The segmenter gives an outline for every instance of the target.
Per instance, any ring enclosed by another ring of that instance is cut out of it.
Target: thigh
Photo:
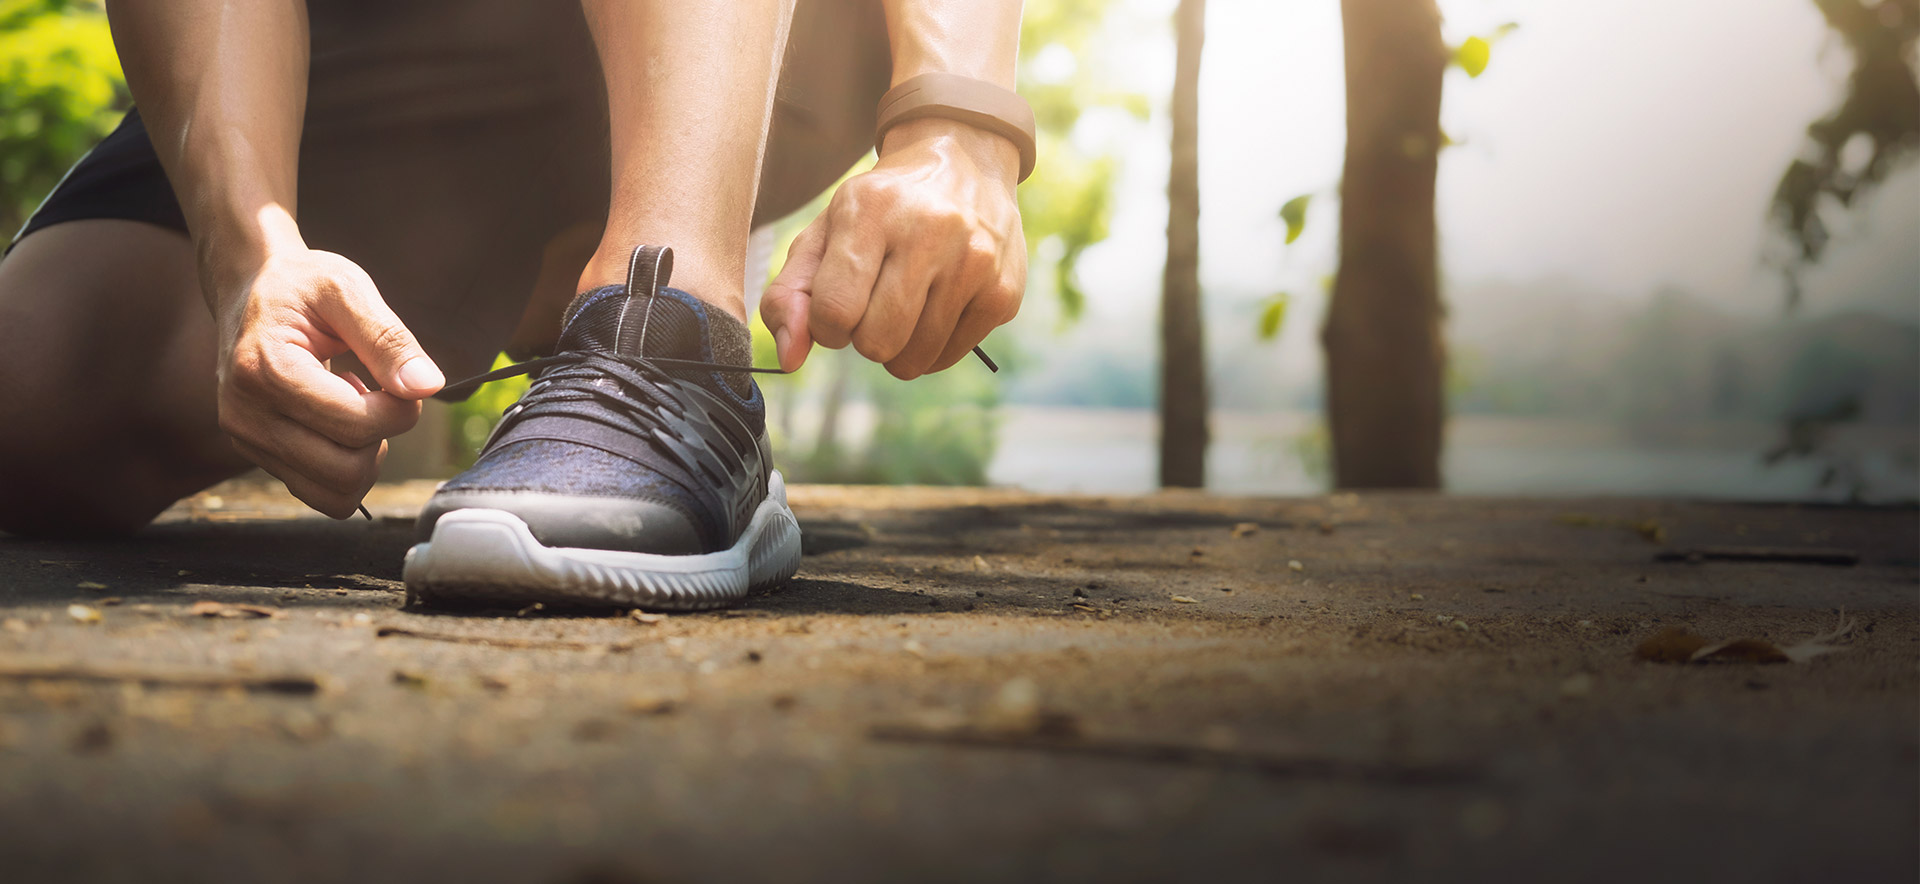
[[[69,221],[37,230],[18,242],[0,264],[0,529],[21,533],[99,533],[136,528],[178,498],[246,468],[218,429],[215,409],[214,330],[198,288],[193,249],[185,234],[152,224],[116,219]]]

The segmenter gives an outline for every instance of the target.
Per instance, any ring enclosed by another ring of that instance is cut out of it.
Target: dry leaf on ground
[[[269,607],[246,604],[230,604],[209,600],[202,600],[194,603],[189,610],[190,615],[203,617],[232,619],[279,618],[285,616],[283,611]]]
[[[1844,649],[1831,644],[1852,632],[1853,624],[1842,612],[1840,622],[1835,629],[1784,648],[1766,640],[1751,638],[1740,638],[1715,642],[1677,627],[1665,629],[1642,642],[1635,650],[1637,659],[1667,663],[1703,663],[1724,662],[1765,664],[1795,662],[1800,663]]]

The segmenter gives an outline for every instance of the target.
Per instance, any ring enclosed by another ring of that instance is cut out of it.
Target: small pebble
[[[1288,568],[1295,572],[1304,572],[1304,564],[1298,560],[1290,560],[1288,563]]]
[[[1178,603],[1187,603],[1189,604],[1198,603],[1198,600],[1184,595],[1172,595],[1172,601]]]

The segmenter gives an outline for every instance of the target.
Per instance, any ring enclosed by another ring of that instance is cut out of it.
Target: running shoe
[[[681,610],[721,607],[790,579],[800,562],[800,530],[787,502],[782,476],[772,468],[762,396],[752,377],[749,330],[740,321],[667,284],[673,263],[671,249],[642,245],[632,255],[627,284],[581,293],[567,309],[557,354],[485,374],[450,387],[455,396],[499,378],[528,373],[534,378],[524,397],[506,411],[472,467],[439,488],[419,518],[403,574],[410,599],[516,606],[533,603]]]

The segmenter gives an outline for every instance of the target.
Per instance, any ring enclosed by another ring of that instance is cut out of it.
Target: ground
[[[1297,499],[1040,497],[1000,490],[797,488],[807,552],[798,580],[727,612],[638,619],[619,613],[410,611],[397,578],[427,484],[381,486],[369,500],[375,521],[327,522],[261,484],[231,483],[180,505],[130,542],[0,542],[0,877],[10,880],[890,881],[908,879],[1237,880],[1904,881],[1920,875],[1920,515],[1914,510],[1609,500],[1489,500],[1407,495]],[[1635,658],[1637,645],[1666,628],[1788,645],[1836,628],[1839,651],[1804,662],[1657,663]],[[1846,550],[1859,564],[1656,560],[1660,554],[1716,546]]]

